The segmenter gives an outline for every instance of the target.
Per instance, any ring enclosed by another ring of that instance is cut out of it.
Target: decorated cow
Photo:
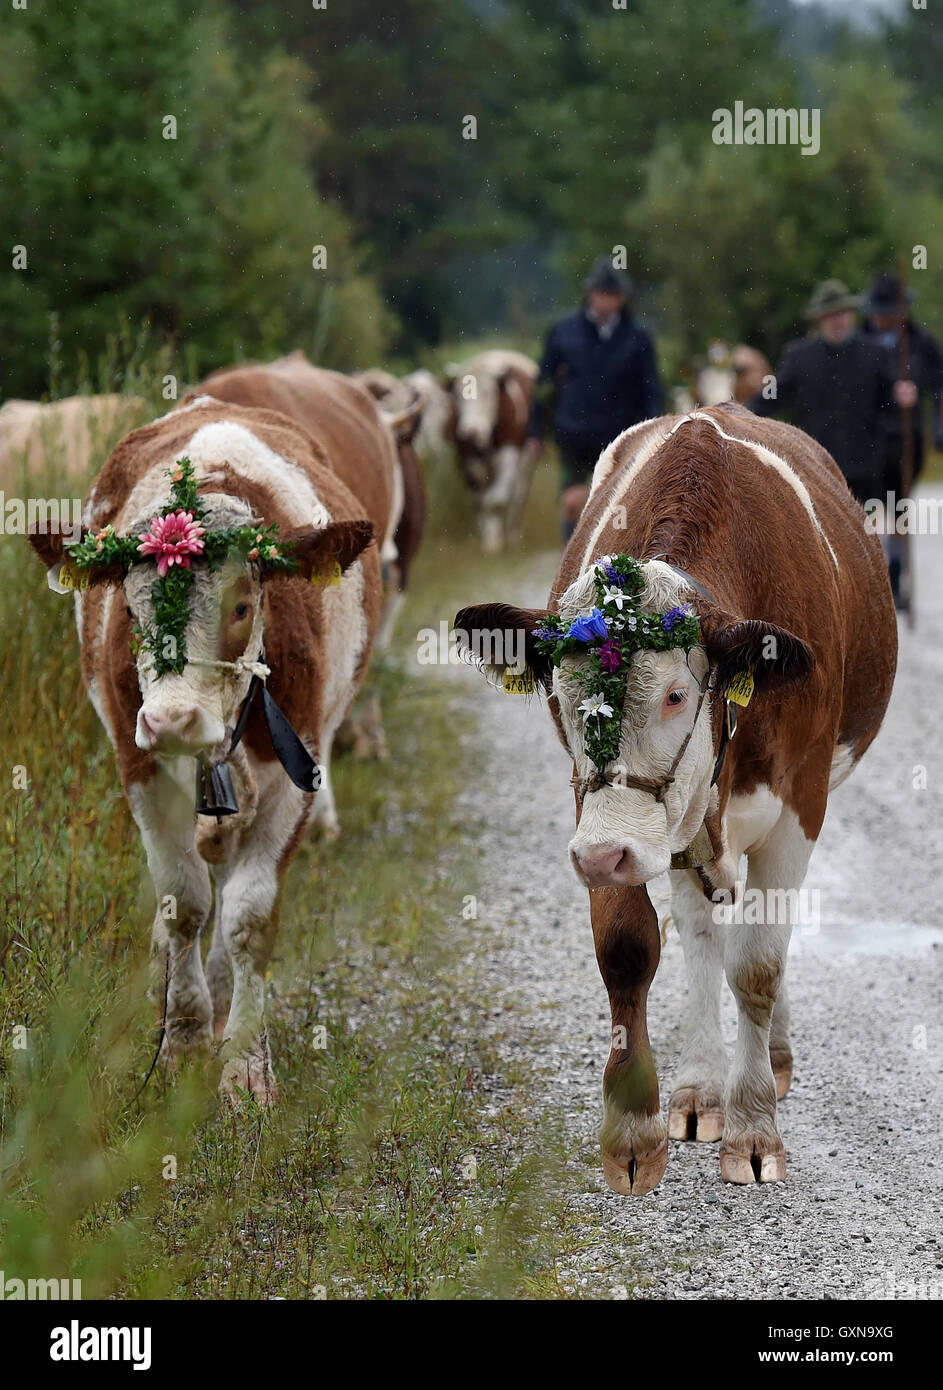
[[[156,895],[152,955],[165,1054],[172,1059],[222,1040],[222,1090],[272,1101],[276,1092],[263,1013],[265,971],[273,950],[279,883],[313,815],[330,829],[337,825],[330,775],[331,741],[363,678],[381,613],[380,545],[391,529],[396,447],[367,395],[339,375],[325,372],[307,394],[303,423],[260,378],[253,405],[233,405],[205,393],[124,438],[112,453],[86,499],[80,536],[54,531],[31,536],[55,591],[74,595],[84,678],[91,700],[115,748],[122,784],[142,838]],[[213,912],[213,935],[205,970],[198,941]]]
[[[800,886],[824,818],[829,791],[849,774],[875,737],[888,703],[896,661],[896,622],[881,547],[829,455],[803,432],[731,405],[643,422],[624,432],[600,455],[587,504],[545,606],[529,610],[497,602],[466,608],[454,620],[463,643],[509,691],[545,689],[561,741],[571,757],[577,826],[568,848],[573,869],[587,889],[597,960],[611,1000],[612,1044],[604,1078],[605,1117],[601,1136],[606,1180],[619,1193],[644,1194],[658,1183],[668,1162],[667,1140],[720,1141],[720,1175],[734,1184],[783,1180],[787,1159],[777,1124],[777,1102],[789,1089],[793,1069],[784,974]],[[688,979],[688,1004],[680,1064],[664,1123],[646,1021],[646,997],[659,960],[660,926],[646,885],[669,873],[673,916],[681,937]],[[721,1032],[719,996],[724,972],[740,1017],[737,1045],[729,1068]],[[745,884],[738,877],[743,854],[749,865]]]

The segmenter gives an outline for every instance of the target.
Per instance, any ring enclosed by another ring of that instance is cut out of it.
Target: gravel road
[[[943,540],[933,536],[917,541],[920,612],[917,633],[901,628],[900,668],[883,731],[852,777],[834,793],[806,884],[817,891],[820,921],[796,931],[789,961],[795,1082],[778,1115],[789,1158],[786,1183],[738,1188],[720,1182],[717,1145],[670,1143],[668,1173],[654,1192],[640,1199],[617,1197],[604,1185],[597,1141],[609,1025],[607,999],[593,955],[587,893],[572,873],[565,854],[574,819],[568,765],[544,705],[491,691],[473,671],[459,670],[462,705],[473,708],[480,723],[479,776],[466,792],[470,839],[480,846],[481,909],[496,942],[488,969],[507,1053],[527,1056],[543,1078],[536,1101],[566,1126],[571,1203],[580,1232],[561,1281],[576,1294],[604,1298],[943,1298],[943,914],[939,901],[943,851],[943,778],[939,694],[943,678]],[[670,929],[650,998],[649,1023],[665,1107],[679,1053],[684,977],[680,940]],[[557,558],[550,553],[535,561],[526,591],[468,594],[468,600],[498,598],[529,604],[545,600]],[[727,1042],[736,1036],[736,1007],[724,986]],[[667,879],[651,885],[657,907],[666,904]]]

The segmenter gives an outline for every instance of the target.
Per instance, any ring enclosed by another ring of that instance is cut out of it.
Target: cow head
[[[463,609],[454,620],[460,643],[478,657],[489,677],[501,677],[512,665],[501,653],[523,648],[537,682],[556,699],[563,736],[574,763],[581,796],[579,823],[568,849],[576,874],[589,887],[642,884],[669,868],[672,854],[689,846],[707,814],[721,721],[715,714],[734,675],[752,668],[756,692],[806,675],[812,667],[812,654],[804,642],[776,625],[757,619],[739,619],[702,599],[695,600],[701,640],[689,650],[634,650],[627,665],[624,704],[613,716],[618,721],[617,754],[604,768],[605,781],[587,750],[586,692],[578,677],[588,658],[576,652],[554,666],[534,634],[547,620],[547,612],[493,604]],[[644,564],[645,588],[638,597],[641,612],[663,614],[695,598],[674,569],[658,560]],[[558,613],[566,626],[596,606],[595,565],[564,591]],[[633,783],[661,789],[659,794]]]
[[[451,395],[454,406],[454,437],[459,444],[482,454],[489,448],[499,416],[499,398],[505,375],[495,371],[479,361],[472,371],[471,366],[449,365],[446,369],[443,383]]]
[[[82,572],[91,587],[110,584],[116,591],[116,601],[125,602],[136,638],[135,660],[142,699],[136,722],[135,741],[138,747],[164,756],[224,754],[253,674],[252,666],[264,659],[264,586],[270,572],[263,559],[228,557],[210,565],[204,557],[193,555],[182,641],[184,656],[177,670],[168,670],[158,654],[163,649],[145,636],[163,631],[154,593],[157,570],[154,560],[129,565],[93,566]],[[279,545],[298,564],[294,574],[307,579],[327,579],[343,572],[374,538],[372,522],[356,520],[332,522],[322,528],[304,527],[278,535]],[[208,532],[260,524],[244,501],[223,495],[205,494],[200,499],[205,510],[202,523]],[[64,546],[73,538],[49,532],[29,538],[47,566],[55,570],[67,555]],[[149,529],[150,515],[126,529],[135,538]]]

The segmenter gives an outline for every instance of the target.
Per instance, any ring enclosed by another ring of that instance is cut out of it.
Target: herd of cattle
[[[894,674],[896,627],[881,551],[829,456],[797,429],[755,417],[730,399],[757,389],[730,363],[723,405],[703,402],[626,430],[598,459],[588,503],[543,610],[489,602],[468,607],[454,620],[461,642],[499,684],[509,668],[495,634],[522,643],[533,683],[546,692],[559,737],[572,758],[578,822],[569,857],[589,894],[597,955],[612,1004],[613,1037],[605,1078],[604,1173],[616,1192],[645,1193],[661,1179],[671,1138],[722,1141],[721,1175],[731,1182],[782,1180],[786,1166],[775,1106],[790,1084],[791,1058],[783,974],[792,907],[824,815],[828,789],[846,776],[878,731]],[[29,536],[55,592],[73,592],[85,685],[115,750],[122,784],[145,849],[157,903],[153,925],[154,994],[169,1060],[221,1043],[222,1091],[272,1101],[276,1091],[264,1018],[264,979],[275,941],[279,884],[310,822],[337,833],[331,751],[377,647],[388,643],[426,520],[421,457],[454,441],[463,475],[477,497],[481,543],[495,550],[518,530],[530,483],[522,447],[538,368],[519,353],[491,350],[450,368],[444,380],[422,371],[402,380],[375,370],[351,378],[312,366],[302,354],[213,374],[164,415],[128,432],[107,457],[85,500],[80,537],[52,527]],[[689,1019],[666,1129],[646,1026],[646,995],[659,959],[659,926],[645,885],[681,857],[686,866],[670,876],[689,978]],[[587,745],[591,716],[579,702],[588,656],[574,639],[561,660],[548,658],[548,623],[581,632],[581,618],[622,637],[605,659],[624,669],[624,710],[616,714],[616,756],[601,763]],[[42,412],[81,409],[85,439],[65,461],[77,477],[95,452],[89,413],[127,408],[109,399],[0,409],[0,482],[37,439]],[[741,855],[749,856],[749,884],[787,902],[771,920],[727,929],[715,921],[717,894],[735,894]],[[182,592],[184,651],[168,663],[141,634],[168,628],[161,602]],[[724,969],[739,1009],[739,1038],[728,1075],[717,1002]],[[669,643],[678,614],[698,617],[700,639],[690,650]],[[662,632],[670,639],[634,648],[628,629]],[[188,589],[157,584],[175,565],[189,570]],[[639,593],[620,593],[627,566],[638,562]],[[192,475],[197,511],[173,508]],[[213,917],[205,965],[199,938]]]

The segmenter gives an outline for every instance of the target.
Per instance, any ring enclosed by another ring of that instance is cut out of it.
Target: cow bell
[[[233,787],[228,763],[224,762],[207,767],[202,758],[197,758],[196,811],[198,815],[216,816],[218,824],[222,822],[222,817],[238,813],[238,806]]]

